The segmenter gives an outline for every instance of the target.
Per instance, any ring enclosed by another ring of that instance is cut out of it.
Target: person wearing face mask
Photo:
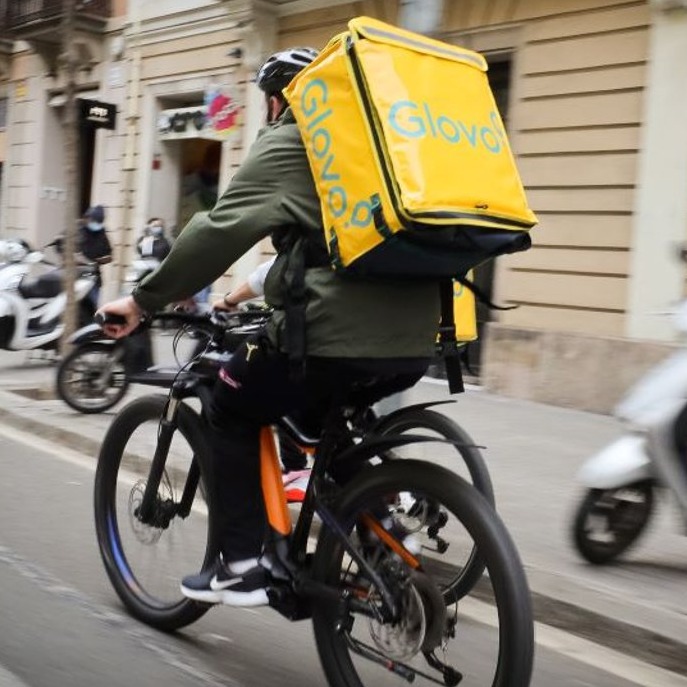
[[[171,246],[165,235],[164,222],[161,218],[151,218],[148,222],[141,237],[137,243],[137,250],[140,256],[144,258],[154,258],[160,261],[164,259],[171,250]]]
[[[112,261],[112,250],[104,224],[105,214],[103,205],[96,205],[86,211],[79,229],[78,240],[78,251],[88,262],[96,264],[96,287],[88,294],[97,309],[99,296],[102,285],[102,278],[100,267]]]

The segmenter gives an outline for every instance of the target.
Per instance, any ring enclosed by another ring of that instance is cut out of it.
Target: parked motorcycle
[[[97,413],[105,411],[117,404],[125,395],[134,376],[145,374],[153,365],[153,345],[149,327],[143,327],[122,340],[116,341],[104,335],[102,329],[89,318],[88,322],[72,335],[69,340],[72,350],[60,363],[57,370],[56,391],[59,398],[76,411],[84,413]],[[137,245],[137,256],[126,271],[121,289],[122,295],[129,295],[140,281],[157,269],[169,248],[167,239],[150,237],[145,233]],[[164,241],[164,250],[154,250],[156,242]],[[162,369],[153,372],[164,374]]]
[[[46,260],[42,251],[32,250],[26,242],[14,239],[0,240],[0,332],[0,349],[13,350],[55,349],[64,330],[62,318],[66,308],[67,296],[63,286],[63,270]],[[92,266],[78,267],[74,291],[79,310],[79,321],[83,323],[92,320],[94,309],[88,295],[95,286],[96,278]],[[32,266],[43,264],[53,268],[37,276],[29,276]]]
[[[670,492],[676,501],[687,535],[687,422],[687,350],[679,350],[649,371],[620,402],[614,413],[626,426],[625,434],[589,459],[582,468],[578,477],[587,490],[577,509],[573,524],[573,541],[580,554],[588,561],[595,564],[609,563],[628,550],[645,530],[653,510],[656,493]],[[681,333],[687,334],[687,300],[674,313],[675,325]]]
[[[185,363],[205,349],[208,338],[213,332],[209,314],[193,314],[176,311],[156,313],[129,336],[116,340],[106,336],[98,324],[90,324],[74,334],[70,341],[75,347],[60,363],[57,373],[57,395],[73,409],[86,414],[103,412],[117,404],[123,397],[132,383],[169,387]],[[269,311],[261,308],[251,308],[235,313],[215,313],[215,317],[225,317],[227,325],[228,348],[232,350],[249,335],[264,325],[269,317]],[[178,329],[172,344],[175,361],[173,365],[154,365],[152,334],[155,330],[171,327]],[[180,342],[185,337],[192,341],[190,355],[180,353]]]

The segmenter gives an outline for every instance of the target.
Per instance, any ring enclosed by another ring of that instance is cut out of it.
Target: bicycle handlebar
[[[100,326],[109,325],[126,325],[126,318],[122,315],[111,313],[101,313],[99,312],[94,315],[94,322]]]
[[[215,335],[221,336],[230,328],[262,323],[267,321],[271,314],[271,310],[254,308],[232,312],[212,311],[201,314],[197,314],[179,311],[163,311],[154,313],[150,318],[143,322],[141,326],[152,326],[152,322],[173,323],[181,326],[188,325],[195,326],[208,330],[212,330]],[[95,314],[94,321],[100,326],[109,325],[123,325],[127,323],[125,317],[117,314],[104,312]]]

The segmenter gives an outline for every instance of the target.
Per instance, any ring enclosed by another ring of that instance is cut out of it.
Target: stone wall
[[[608,337],[598,337],[567,333],[517,328],[491,322],[486,336],[482,382],[489,391],[508,396],[599,413],[609,414],[631,385],[649,369],[680,346],[675,345]]]

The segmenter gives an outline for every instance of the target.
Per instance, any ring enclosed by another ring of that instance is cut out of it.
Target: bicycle
[[[308,437],[286,417],[277,426],[299,444],[318,451],[301,511],[291,514],[285,499],[273,429],[261,429],[261,474],[269,532],[264,557],[269,564],[272,581],[268,590],[270,606],[290,620],[312,618],[319,656],[331,686],[348,687],[375,684],[378,676],[368,678],[368,669],[378,667],[407,682],[419,677],[434,684],[455,685],[483,668],[469,656],[459,656],[461,671],[453,665],[448,645],[472,625],[459,626],[459,608],[465,603],[478,607],[498,626],[497,635],[482,645],[491,651],[488,684],[498,687],[528,685],[532,669],[533,627],[529,594],[522,564],[508,532],[487,499],[463,479],[444,467],[395,455],[398,449],[429,442],[439,445],[460,442],[414,434],[371,432],[354,421],[359,410],[341,399],[329,413],[320,437]],[[182,574],[211,564],[216,556],[212,493],[207,487],[212,469],[201,416],[189,403],[207,404],[218,366],[225,360],[221,342],[224,335],[218,328],[207,351],[172,383],[169,397],[153,396],[135,400],[120,412],[107,432],[99,457],[95,483],[95,518],[100,551],[109,579],[128,610],[141,621],[164,631],[174,631],[199,619],[210,607],[182,597],[177,586]],[[168,566],[155,561],[154,574],[162,571],[166,579],[153,580],[132,556],[139,545],[145,559],[165,534],[174,545],[186,530],[189,537],[175,549]],[[360,473],[342,488],[329,477],[329,467],[337,460],[360,463]],[[468,549],[467,563],[455,566],[453,552]],[[130,449],[132,437],[150,422],[154,431],[143,432]],[[408,427],[401,413],[387,426]],[[421,553],[411,551],[409,536],[422,545]],[[478,593],[480,601],[465,600],[472,590]],[[131,533],[123,531],[125,518],[130,523]],[[319,524],[316,544],[310,541]],[[371,425],[384,427],[384,419]]]

